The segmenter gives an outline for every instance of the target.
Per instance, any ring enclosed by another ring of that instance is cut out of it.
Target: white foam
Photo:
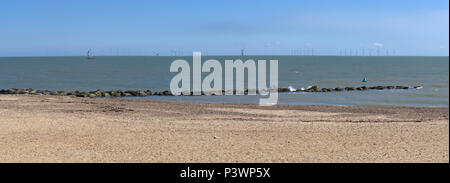
[[[287,88],[291,91],[289,92],[293,92],[298,91],[296,89],[291,86],[290,86]]]

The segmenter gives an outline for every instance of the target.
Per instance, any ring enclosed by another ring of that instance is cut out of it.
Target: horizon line
[[[202,54],[202,56],[236,56],[240,57],[259,56],[287,56],[308,57],[332,57],[330,56],[339,57],[449,57],[449,55],[378,55],[374,55],[370,56],[366,55],[365,56],[361,55],[290,55],[286,54],[274,55],[254,55],[256,54],[247,55],[241,56],[243,55],[218,55],[214,54],[210,55],[206,55]],[[100,55],[98,56],[93,56],[96,57],[190,57],[193,55]],[[85,57],[87,56],[81,55],[65,55],[61,56],[59,55],[32,55],[30,56],[0,56],[0,58],[8,58],[39,57]]]

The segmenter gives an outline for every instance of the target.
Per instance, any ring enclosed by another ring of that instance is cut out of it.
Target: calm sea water
[[[346,57],[324,56],[249,56],[243,58],[239,56],[212,56],[210,57],[202,57],[202,61],[209,59],[215,59],[222,62],[226,59],[252,59],[256,60],[263,59],[268,60],[275,59],[279,60],[279,86],[299,88],[317,85],[321,88],[328,87],[363,86],[383,85],[424,86],[419,90],[390,90],[357,92],[307,93],[292,93],[280,94],[279,103],[283,104],[314,105],[391,105],[414,106],[449,106],[449,57]],[[0,58],[0,88],[27,88],[57,90],[88,90],[103,89],[107,90],[116,89],[148,89],[159,91],[169,89],[170,81],[176,73],[170,73],[169,68],[172,61],[176,59],[184,59],[191,62],[193,57],[161,57],[98,57],[93,60],[88,60],[84,57],[22,57]],[[173,101],[196,102],[257,103],[260,96],[220,96],[168,97],[153,96],[139,99],[155,99]],[[363,77],[368,77],[369,83],[361,83]]]

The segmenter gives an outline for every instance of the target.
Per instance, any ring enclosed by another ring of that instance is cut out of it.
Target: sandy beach
[[[173,103],[160,101],[110,98],[97,98],[93,99],[57,96],[0,95],[0,162],[444,162],[449,163],[449,108],[417,107],[382,107],[366,106],[352,107],[330,106],[296,106],[280,105],[269,107],[260,107],[256,105],[242,104]]]

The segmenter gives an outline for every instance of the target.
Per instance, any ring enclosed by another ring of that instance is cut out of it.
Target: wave
[[[288,86],[288,90],[289,88],[290,92],[294,92],[298,90],[292,87],[293,86]]]

